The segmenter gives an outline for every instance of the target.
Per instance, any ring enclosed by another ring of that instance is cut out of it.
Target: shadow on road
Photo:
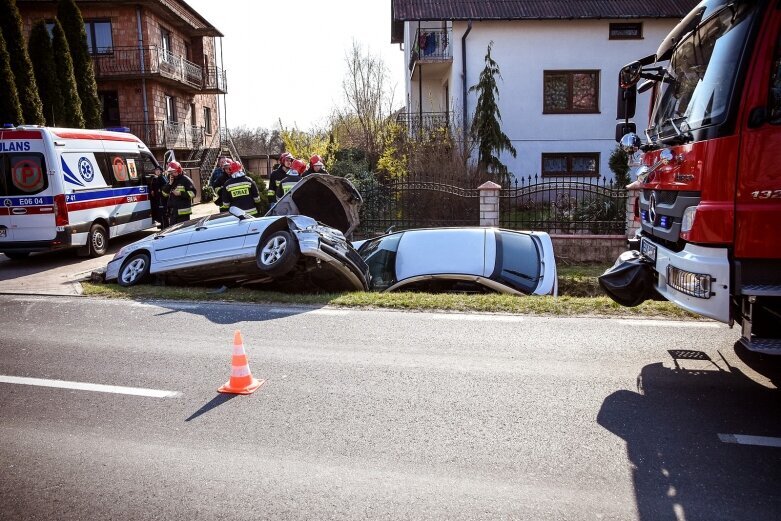
[[[185,420],[186,423],[219,406],[236,397],[236,394],[227,394],[219,393],[206,404],[204,405]]]
[[[781,510],[781,448],[723,443],[718,434],[738,434],[773,437],[781,436],[780,393],[777,389],[769,389],[753,381],[739,370],[726,364],[726,360],[713,361],[704,353],[688,351],[671,351],[676,366],[673,370],[658,363],[645,366],[637,378],[637,392],[623,390],[613,393],[604,400],[597,419],[599,425],[625,440],[632,468],[638,515],[641,521],[672,520],[702,521],[749,519],[755,521],[777,519]]]
[[[153,301],[154,305],[168,310],[159,313],[154,316],[162,316],[180,313],[198,315],[215,324],[228,325],[249,321],[258,322],[274,320],[297,316],[318,309],[323,306],[294,307],[283,304],[271,305],[263,303],[211,302]]]

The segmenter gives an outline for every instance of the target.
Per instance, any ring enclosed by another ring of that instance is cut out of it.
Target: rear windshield
[[[540,275],[541,264],[540,257],[536,244],[531,236],[519,233],[503,232],[497,232],[497,251],[500,261],[500,271],[499,276],[501,281],[525,293],[530,293],[537,287]]]
[[[27,152],[23,153],[6,153],[0,154],[0,196],[19,196],[39,194],[48,188],[48,178],[45,161],[43,154]]]

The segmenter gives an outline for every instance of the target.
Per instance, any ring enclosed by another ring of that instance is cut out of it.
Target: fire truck
[[[706,0],[697,5],[661,43],[656,53],[624,66],[619,74],[619,91],[617,141],[640,165],[634,185],[638,187],[640,230],[627,251],[599,279],[604,290],[620,305],[634,306],[648,299],[666,299],[691,312],[742,328],[741,343],[751,351],[781,355],[781,30],[781,3],[777,0]],[[634,117],[637,93],[650,91],[651,103],[648,128],[639,133],[629,119]]]

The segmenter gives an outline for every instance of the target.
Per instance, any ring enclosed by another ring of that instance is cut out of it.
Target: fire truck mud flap
[[[619,256],[614,265],[603,273],[598,279],[600,285],[607,295],[616,302],[627,307],[634,307],[649,299],[657,300],[662,298],[655,289],[654,276],[652,264],[636,250],[631,250],[623,253]]]

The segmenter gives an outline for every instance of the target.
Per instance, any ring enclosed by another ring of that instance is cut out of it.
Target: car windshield
[[[500,261],[500,272],[499,276],[501,281],[525,293],[531,293],[538,285],[541,267],[540,255],[536,244],[531,236],[522,233],[504,232],[497,232],[497,251]]]
[[[739,62],[756,9],[748,2],[730,4],[715,13],[681,40],[672,55],[662,81],[656,93],[649,137],[653,141],[684,137],[688,131],[723,122],[726,118],[739,67]]]
[[[368,266],[371,277],[371,287],[375,290],[383,290],[388,288],[397,282],[396,269],[396,263],[397,251],[400,239],[403,234],[399,233],[379,238],[365,242],[360,248],[358,252],[361,256]]]

